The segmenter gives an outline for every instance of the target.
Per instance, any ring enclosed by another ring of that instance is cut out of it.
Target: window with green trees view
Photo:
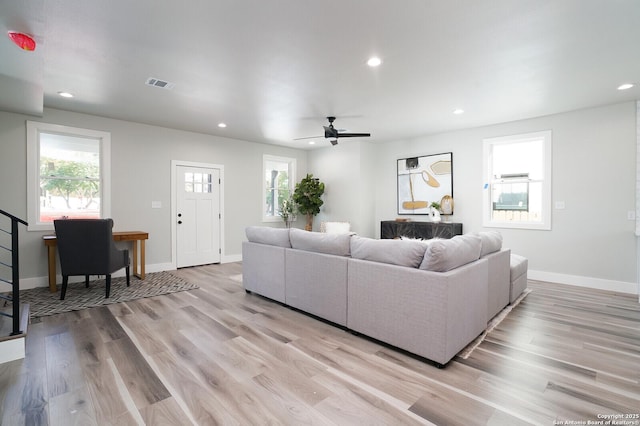
[[[29,163],[31,179],[29,198],[31,202],[29,209],[30,222],[45,229],[57,218],[97,218],[104,217],[105,176],[105,165],[109,156],[105,152],[109,142],[108,134],[60,126],[48,129],[46,123],[30,123],[38,129],[29,130],[30,147]]]
[[[295,159],[265,155],[263,159],[263,221],[282,221],[280,214],[280,208],[284,200],[290,197],[295,180]]]

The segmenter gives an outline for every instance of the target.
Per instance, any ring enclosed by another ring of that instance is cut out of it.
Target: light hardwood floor
[[[196,290],[47,317],[29,326],[26,359],[0,365],[0,421],[2,425],[169,425],[356,424],[375,425],[422,424],[453,425],[547,425],[604,420],[598,415],[626,415],[630,424],[639,425],[640,401],[640,307],[635,296],[530,281],[531,292],[466,360],[455,358],[443,369],[325,323],[255,295],[246,294],[237,278],[242,269],[240,263],[181,269],[176,274],[201,286]]]

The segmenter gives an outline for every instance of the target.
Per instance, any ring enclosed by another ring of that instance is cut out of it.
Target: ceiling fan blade
[[[370,133],[337,133],[336,137],[344,138],[345,137],[369,137],[371,136]]]
[[[299,138],[295,138],[293,139],[294,141],[298,140],[315,139],[322,138],[325,136],[321,135],[317,135],[319,136],[303,137]]]

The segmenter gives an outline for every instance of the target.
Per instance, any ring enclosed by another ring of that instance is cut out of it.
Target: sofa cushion
[[[417,268],[420,264],[424,256],[426,245],[424,241],[416,241],[393,239],[382,239],[380,240],[357,236],[353,236],[351,240],[351,255],[353,258],[397,265]]]
[[[289,235],[289,229],[285,228],[276,228],[261,226],[248,226],[245,231],[248,241],[252,242],[289,248],[291,247]]]
[[[523,274],[527,273],[528,265],[528,259],[522,256],[515,254],[511,254],[510,261],[510,278],[512,282]]]
[[[302,250],[342,256],[350,256],[350,234],[330,234],[306,231],[296,228],[292,228],[289,235],[292,248]]]
[[[436,240],[426,245],[424,257],[419,269],[423,269],[438,272],[445,272],[479,259],[481,250],[482,241],[479,236],[470,234],[456,236],[451,239],[442,239]]]
[[[482,244],[480,257],[483,257],[491,253],[501,250],[503,241],[501,233],[497,231],[484,231],[473,235],[477,235],[482,239]]]

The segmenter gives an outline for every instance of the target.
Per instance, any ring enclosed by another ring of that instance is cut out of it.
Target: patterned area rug
[[[477,338],[468,345],[460,352],[455,356],[466,360],[471,354],[475,348],[479,346],[489,333],[497,327],[508,315],[532,290],[528,288],[523,291],[523,292],[513,303],[507,306],[493,318],[490,321],[485,331]]]
[[[89,288],[85,288],[84,281],[68,284],[65,300],[60,300],[60,294],[61,284],[58,285],[58,292],[50,293],[48,286],[20,291],[20,302],[30,304],[31,318],[34,318],[110,304],[123,302],[199,288],[199,286],[188,282],[168,272],[146,273],[145,280],[140,280],[132,275],[129,288],[126,284],[126,277],[112,278],[110,297],[105,299],[105,279],[90,281]]]

